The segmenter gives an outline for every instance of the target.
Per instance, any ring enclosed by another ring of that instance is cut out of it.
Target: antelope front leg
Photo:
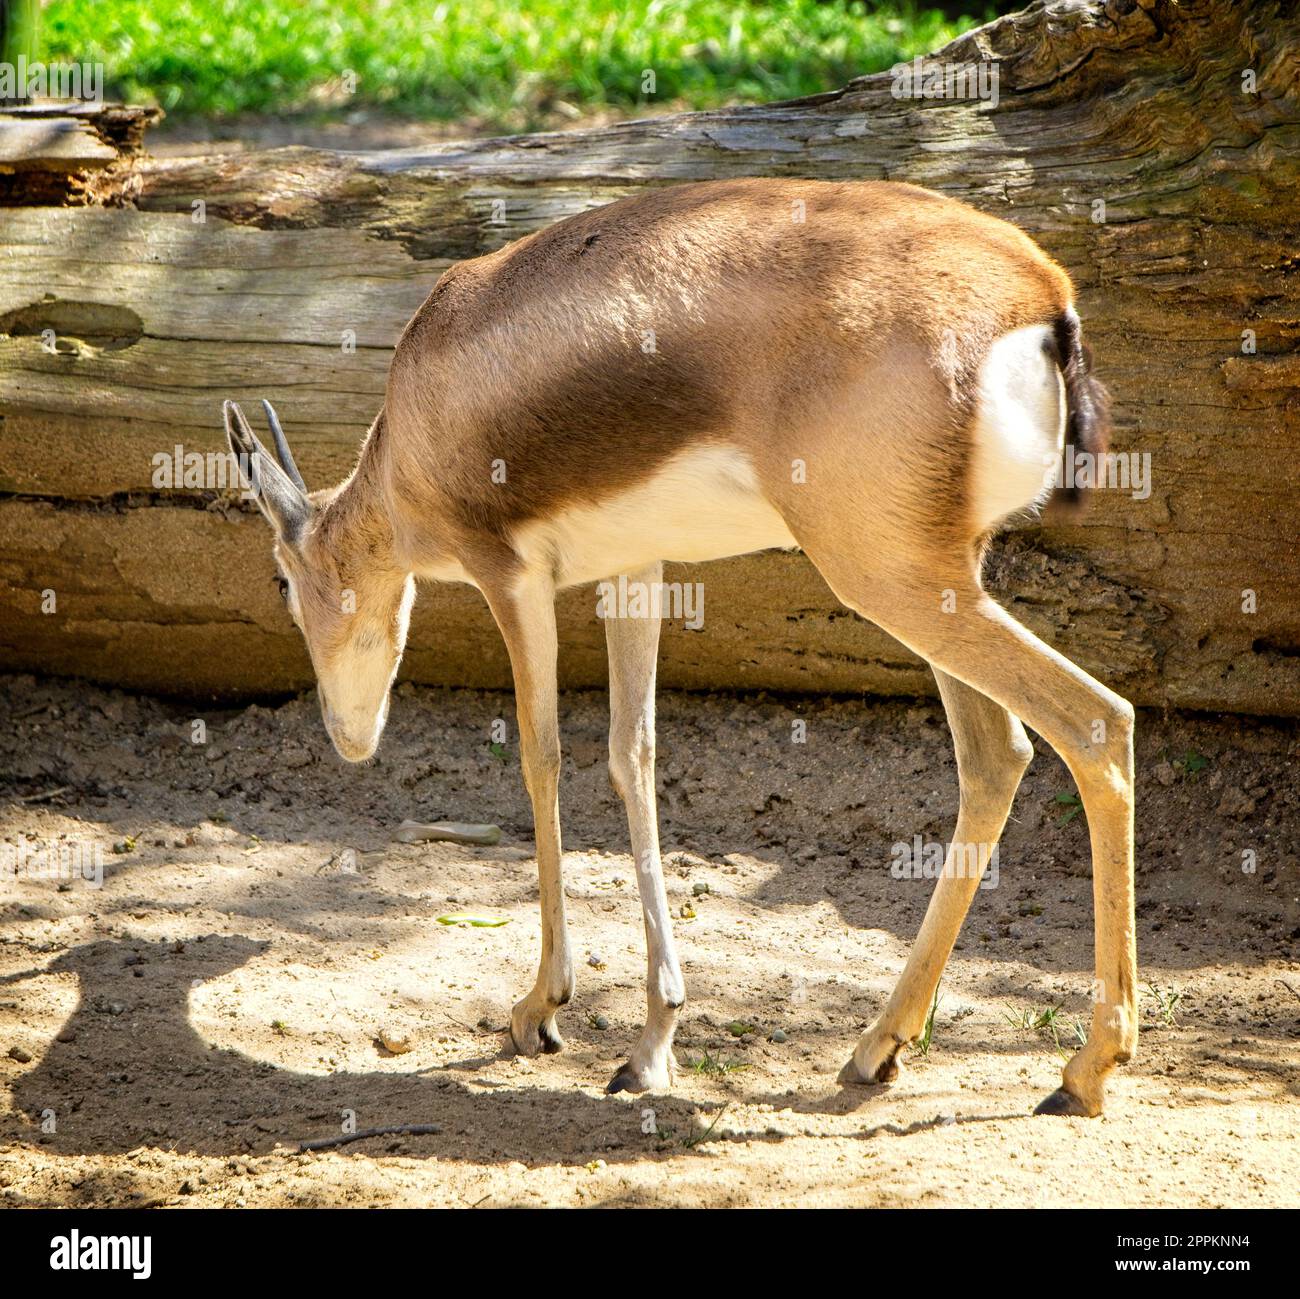
[[[514,678],[523,772],[534,815],[543,947],[537,979],[532,991],[512,1008],[511,1035],[518,1051],[527,1056],[561,1051],[564,1043],[555,1022],[555,1011],[571,999],[575,986],[564,903],[558,793],[560,763],[556,668],[557,646],[553,587],[542,578],[522,581],[508,592],[489,594],[489,604],[506,641]]]
[[[606,1087],[610,1093],[669,1089],[676,1073],[671,1043],[685,991],[675,950],[661,864],[655,800],[655,672],[660,626],[658,618],[609,618],[605,621],[610,670],[610,778],[626,807],[644,919],[647,945],[647,1017],[645,1027],[629,1058]],[[662,564],[629,575],[629,582],[658,583],[662,577]]]

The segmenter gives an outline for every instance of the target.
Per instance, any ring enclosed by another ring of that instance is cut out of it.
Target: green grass
[[[724,1075],[731,1072],[743,1071],[750,1068],[750,1064],[727,1061],[713,1056],[706,1049],[698,1059],[686,1059],[687,1067],[697,1074],[706,1075]]]
[[[1024,1008],[1018,1014],[1009,1010],[1003,1016],[1013,1028],[1026,1032],[1050,1034],[1057,1053],[1063,1058],[1068,1058],[1068,1054],[1062,1045],[1061,1038],[1062,1031],[1073,1040],[1074,1048],[1085,1044],[1087,1040],[1087,1029],[1080,1019],[1074,1018],[1067,1024],[1060,1013],[1063,1008],[1059,1005],[1039,1011]]]
[[[1178,1004],[1183,1000],[1181,992],[1151,982],[1148,987],[1156,1003],[1157,1012],[1162,1023],[1167,1026],[1172,1027],[1177,1026],[1176,1015]]]
[[[913,1042],[913,1049],[924,1059],[928,1059],[933,1037],[935,1015],[939,1004],[941,984],[941,980],[936,986],[932,1002],[921,1035]]]
[[[852,77],[934,49],[975,23],[903,2],[870,6],[846,0],[409,0],[51,0],[42,13],[41,47],[46,61],[103,61],[108,94],[131,101],[159,103],[173,115],[230,115],[242,112],[280,113],[364,107],[434,118],[470,117],[513,127],[528,127],[553,116],[558,103],[578,109],[627,111],[671,102],[696,107],[779,99],[835,89]],[[656,76],[653,94],[642,91],[647,69]],[[355,92],[345,93],[342,78],[355,72]]]

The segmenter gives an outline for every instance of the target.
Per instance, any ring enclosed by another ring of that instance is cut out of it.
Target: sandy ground
[[[512,717],[509,695],[400,689],[379,760],[358,770],[332,755],[311,697],[272,707],[209,713],[85,686],[0,677],[0,1085],[0,1202],[9,1205],[1294,1205],[1300,1201],[1300,888],[1295,726],[1143,715],[1139,751],[1139,916],[1143,1037],[1138,1058],[1115,1077],[1104,1119],[1032,1119],[1031,1107],[1054,1086],[1076,1022],[1086,1020],[1091,961],[1091,904],[1083,817],[1071,814],[1067,773],[1041,742],[1000,851],[998,887],[980,892],[942,986],[930,1048],[891,1088],[838,1088],[834,1076],[900,970],[932,885],[890,875],[893,843],[950,834],[958,796],[947,728],[937,704],[676,696],[661,699],[659,785],[671,899],[689,989],[677,1046],[682,1075],[673,1095],[605,1097],[603,1087],[634,1041],[643,1008],[643,938],[624,821],[604,771],[604,697],[580,693],[563,699],[568,892],[580,987],[561,1017],[567,1052],[530,1061],[513,1057],[505,1027],[510,1002],[532,983],[539,935],[529,818],[513,741],[492,748],[492,721]],[[505,835],[495,849],[392,845],[389,832],[403,818],[497,821]],[[298,1153],[300,1141],[338,1134],[350,1111],[358,1128],[434,1123],[437,1133],[372,1138],[319,1153]],[[35,877],[39,853],[60,842],[92,874],[98,844],[104,882]],[[509,919],[499,928],[449,927],[436,918],[457,911]],[[1024,1025],[1058,1006],[1056,1032]],[[379,1043],[381,1031],[412,1046],[396,1055]]]

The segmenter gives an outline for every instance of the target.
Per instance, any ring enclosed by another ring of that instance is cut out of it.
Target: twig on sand
[[[490,824],[452,822],[422,823],[405,819],[397,828],[392,837],[397,842],[409,844],[432,841],[439,841],[466,845],[493,846],[500,842],[501,836],[500,827]]]
[[[331,1137],[317,1139],[300,1143],[298,1150],[301,1153],[338,1146],[352,1142],[380,1136],[399,1135],[419,1135],[438,1134],[442,1132],[442,1124],[409,1124],[359,1130]]]
[[[63,786],[38,793],[19,797],[16,802],[24,804],[43,802],[72,791],[72,786]]]

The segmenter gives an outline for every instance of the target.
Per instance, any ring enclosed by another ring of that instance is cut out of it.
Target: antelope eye
[[[287,602],[287,598],[289,587],[288,581],[282,577],[277,576],[274,580],[277,586],[281,599]]]

